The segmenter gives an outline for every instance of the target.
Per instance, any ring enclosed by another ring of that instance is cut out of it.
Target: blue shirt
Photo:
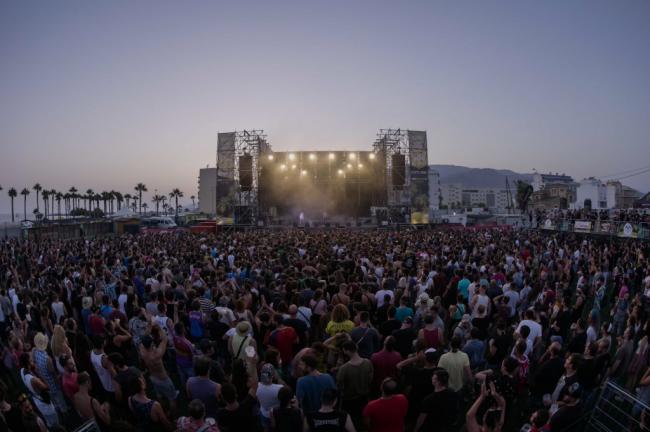
[[[464,299],[468,300],[470,282],[467,278],[463,278],[463,279],[459,281],[457,286],[458,290],[459,293],[463,295]]]
[[[413,317],[414,313],[412,308],[404,306],[401,306],[396,309],[396,312],[395,317],[398,321],[403,322],[406,317]]]
[[[324,390],[329,389],[336,389],[336,385],[331,375],[327,374],[320,374],[315,376],[308,375],[299,378],[296,387],[296,395],[301,405],[303,412],[307,413],[317,411],[321,405],[321,396]]]

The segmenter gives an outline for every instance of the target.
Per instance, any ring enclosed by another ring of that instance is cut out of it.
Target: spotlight
[[[288,159],[292,161],[295,160],[296,157],[294,153],[289,153],[288,155]]]
[[[341,169],[337,169],[339,170],[337,171],[339,175],[343,175],[344,173],[345,172]]]
[[[298,167],[297,166],[296,164],[292,164],[291,169],[294,170]]]
[[[302,176],[306,176],[307,175],[307,171],[306,170],[302,170],[301,173]]]
[[[348,169],[352,169],[353,165],[352,167],[352,164],[348,163],[347,166]]]
[[[353,153],[349,153],[348,158],[351,160],[355,160],[356,155]]]
[[[369,159],[372,160],[376,159],[375,158],[375,154],[374,153],[370,153],[369,155]]]
[[[314,153],[310,153],[309,156],[309,160],[313,161],[316,160],[316,155]]]
[[[359,169],[362,169],[363,168],[363,164],[359,163],[358,166]]]
[[[271,154],[268,155],[268,160],[271,161],[275,160],[274,159],[274,156]]]
[[[285,164],[281,164],[280,167],[280,169],[284,171],[285,169],[286,171],[287,166]]]
[[[334,160],[335,158],[335,154],[333,153],[329,153],[329,158],[330,160]]]

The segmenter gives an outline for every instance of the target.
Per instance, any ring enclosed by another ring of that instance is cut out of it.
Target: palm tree
[[[69,193],[65,193],[63,196],[64,202],[64,212],[66,217],[68,217],[70,209],[70,201],[72,196],[73,195]]]
[[[127,209],[130,208],[130,200],[132,199],[132,195],[128,193],[127,193],[123,196],[126,202],[126,205]]]
[[[77,192],[79,191],[73,186],[67,191],[71,194],[72,201],[72,205],[71,206],[73,210],[75,207],[76,202],[75,201],[78,197]]]
[[[120,211],[121,209],[121,205],[124,199],[123,195],[119,192],[115,191],[114,194],[117,204],[117,211]]]
[[[192,201],[192,206],[194,210],[195,207],[195,198],[197,198],[193,195],[191,195],[190,198]]]
[[[61,219],[61,201],[63,197],[63,195],[61,192],[57,192],[56,194],[57,208],[59,219]]]
[[[29,189],[25,188],[21,191],[21,195],[25,196],[24,197],[24,218],[25,222],[27,220],[26,203],[27,197],[30,193]]]
[[[134,202],[133,201],[131,208],[132,206],[133,211],[136,212],[138,207],[138,205],[135,199]]]
[[[163,210],[163,214],[166,215],[167,213],[168,204],[163,200],[163,204],[162,206]]]
[[[178,199],[179,197],[183,197],[183,192],[181,191],[177,188],[176,188],[169,194],[170,198],[175,198],[175,217],[177,220],[178,216]]]
[[[100,195],[103,202],[103,208],[104,214],[107,214],[107,202],[109,198],[109,193],[106,191],[102,191]]]
[[[37,206],[36,208],[37,212],[40,212],[39,201],[39,193],[42,189],[42,186],[38,183],[37,183],[32,187],[36,192],[36,202]]]
[[[94,208],[99,209],[100,207],[100,202],[102,198],[101,194],[97,193],[96,193],[93,198],[93,199],[96,203],[96,207]]]
[[[14,205],[14,200],[17,196],[17,192],[15,188],[14,189],[13,187],[8,190],[8,194],[11,200],[11,204],[12,222],[16,221],[15,220]]]
[[[49,206],[48,205],[50,194],[51,193],[47,190],[43,190],[41,195],[44,205],[44,219],[47,219],[48,211]]]
[[[50,191],[50,195],[52,198],[51,203],[51,207],[52,211],[51,213],[53,218],[54,214],[54,207],[55,199],[54,199],[57,193],[58,192],[54,189],[51,189]]]
[[[140,214],[142,210],[142,208],[141,210],[142,204],[142,192],[146,192],[148,190],[147,189],[146,185],[142,183],[138,183],[134,188],[136,192],[138,192],[139,201],[140,209]]]
[[[95,194],[93,190],[91,189],[87,189],[85,198],[83,198],[88,200],[88,211],[91,211],[92,209],[92,201]],[[85,209],[85,205],[84,203],[84,207]]]
[[[146,216],[146,213],[148,206],[146,202],[144,203],[143,203],[141,207],[144,209],[145,214]]]

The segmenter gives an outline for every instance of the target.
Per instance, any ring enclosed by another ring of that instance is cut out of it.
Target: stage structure
[[[244,130],[218,134],[217,157],[217,184],[216,191],[217,215],[225,224],[246,225],[253,225],[257,220],[259,213],[259,164],[261,155],[267,153],[270,148],[263,130]]]
[[[428,223],[428,169],[426,132],[411,131],[398,129],[381,129],[371,151],[317,151],[273,152],[261,129],[218,134],[217,163],[217,215],[222,223],[238,225],[281,225],[302,223],[331,225],[336,220],[373,220],[380,224],[395,223]]]

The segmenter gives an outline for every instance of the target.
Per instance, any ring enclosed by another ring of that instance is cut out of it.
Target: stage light
[[[298,167],[297,166],[296,164],[292,164],[291,169],[294,170]]]
[[[363,167],[363,166],[360,162],[358,165],[359,170],[360,169],[364,168]]]
[[[338,173],[339,175],[343,175],[344,173],[345,172],[341,169],[338,169]]]
[[[370,153],[369,155],[369,159],[372,160],[376,159],[375,158],[375,154],[374,153]]]
[[[314,153],[310,153],[309,156],[309,160],[313,161],[316,160],[316,155]]]
[[[329,153],[329,158],[330,160],[334,160],[335,158],[335,154],[333,153]]]
[[[286,171],[287,166],[285,164],[281,164],[280,167],[280,169],[284,171],[285,169]]]
[[[288,159],[292,161],[295,160],[296,156],[294,153],[289,153],[288,155]]]
[[[274,157],[274,156],[270,154],[269,156],[268,154],[268,159],[269,161],[273,161]]]
[[[350,160],[355,160],[356,155],[353,153],[349,153],[349,155],[348,156]]]
[[[348,163],[347,166],[348,169],[352,169],[353,165],[352,167],[352,164]]]
[[[306,170],[302,170],[301,173],[302,176],[306,176],[307,175],[307,171]]]

